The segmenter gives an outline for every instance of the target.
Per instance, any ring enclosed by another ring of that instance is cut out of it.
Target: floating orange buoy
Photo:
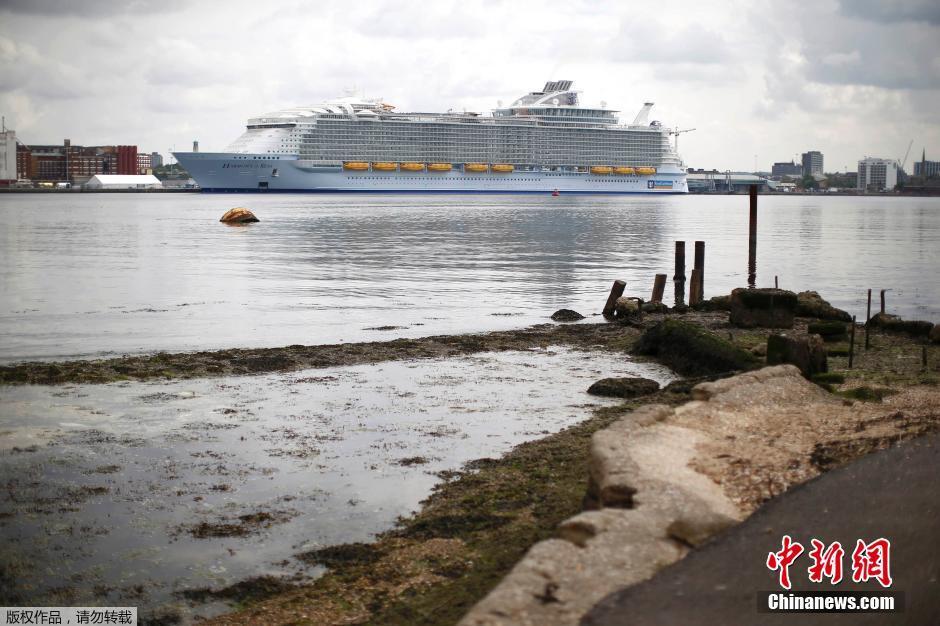
[[[260,221],[249,209],[242,207],[237,207],[229,210],[221,217],[220,222],[231,224],[240,224],[251,223]]]

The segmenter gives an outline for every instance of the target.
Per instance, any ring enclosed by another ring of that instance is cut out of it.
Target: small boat
[[[361,171],[367,171],[369,168],[369,164],[365,162],[345,162],[343,166],[344,170]]]
[[[608,166],[591,166],[590,171],[593,174],[602,174],[604,175],[612,173],[612,167]]]
[[[431,163],[427,166],[429,171],[442,172],[449,171],[452,169],[452,165],[449,163]]]
[[[553,197],[557,197],[560,196],[560,193],[558,189],[554,189],[551,194]]]
[[[465,172],[477,173],[486,172],[488,166],[484,163],[466,163],[464,167]]]
[[[636,171],[634,167],[622,166],[617,166],[619,167],[614,167],[613,172],[619,175],[635,175]]]
[[[638,175],[652,175],[656,173],[656,168],[652,167],[639,167],[635,169]]]
[[[491,166],[491,171],[498,173],[510,173],[514,171],[514,166],[510,164],[495,164]]]
[[[419,171],[423,171],[425,167],[424,163],[410,162],[405,162],[400,165],[400,169],[403,171],[410,171],[414,172]]]
[[[398,166],[397,163],[391,162],[375,162],[371,164],[374,171],[392,171],[396,170]]]

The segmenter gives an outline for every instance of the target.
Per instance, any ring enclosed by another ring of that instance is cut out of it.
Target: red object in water
[[[551,195],[554,197],[556,197],[560,195],[560,193],[558,189],[554,189]]]

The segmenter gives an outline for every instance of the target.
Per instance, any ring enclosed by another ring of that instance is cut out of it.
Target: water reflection
[[[553,310],[566,306],[587,314],[599,312],[613,278],[625,279],[628,294],[648,298],[656,272],[672,276],[674,241],[707,241],[706,298],[747,284],[748,200],[746,196],[649,197],[206,195],[30,195],[0,196],[0,212],[5,228],[0,244],[0,360],[60,358],[130,352],[353,341],[506,328],[544,321]],[[935,266],[940,245],[940,199],[876,198],[761,197],[759,203],[757,286],[771,286],[776,275],[784,289],[816,289],[835,304],[863,316],[866,288],[894,288],[888,309],[907,316],[940,318]],[[232,205],[249,205],[263,221],[246,228],[225,228],[216,221]],[[389,325],[403,327],[391,334],[368,329]]]

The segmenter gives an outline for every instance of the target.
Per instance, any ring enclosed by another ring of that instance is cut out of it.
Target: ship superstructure
[[[510,106],[497,108],[491,115],[464,112],[428,113],[400,113],[384,101],[347,96],[321,105],[283,110],[249,119],[245,132],[222,153],[181,152],[173,153],[204,191],[358,191],[525,192],[686,193],[687,187],[682,163],[673,149],[669,131],[657,121],[647,121],[653,103],[646,103],[630,125],[620,125],[616,110],[580,106],[580,93],[572,88],[572,80],[549,81],[542,90],[523,95]]]

